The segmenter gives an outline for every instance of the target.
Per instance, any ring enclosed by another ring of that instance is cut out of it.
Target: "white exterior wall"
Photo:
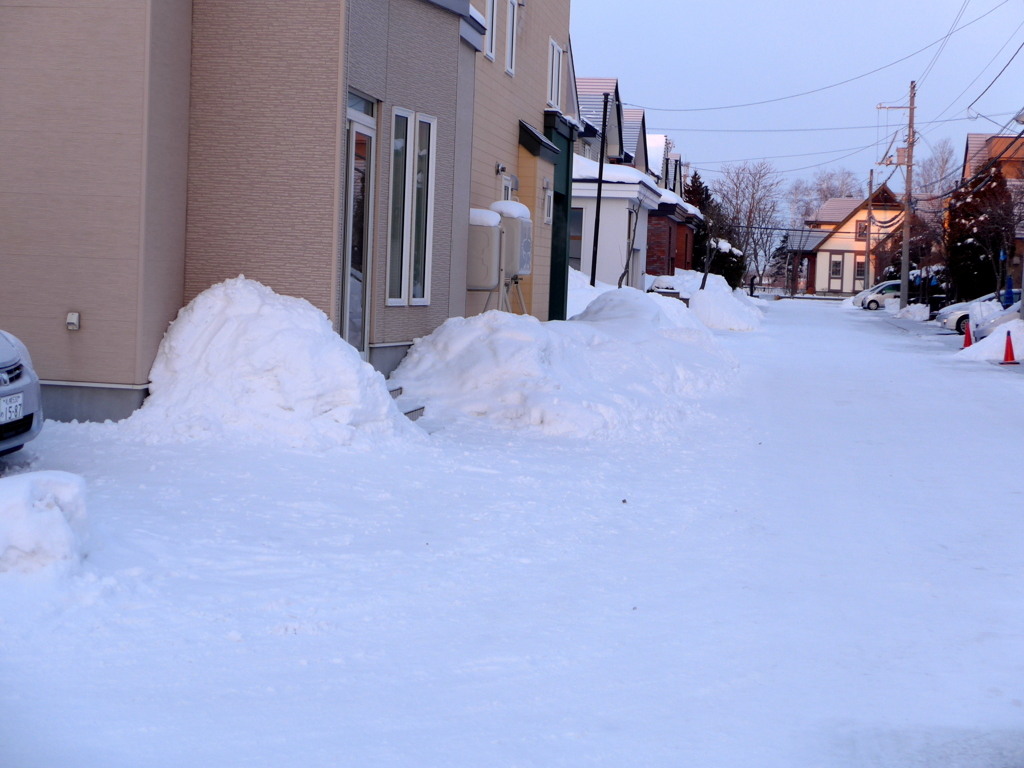
[[[606,184],[603,189],[598,254],[597,281],[616,285],[626,265],[629,239],[629,210],[638,210],[639,214],[634,241],[634,251],[627,280],[624,284],[643,289],[643,275],[646,265],[648,213],[657,204],[645,193],[640,191],[638,185]],[[589,277],[591,268],[596,210],[596,183],[574,181],[572,207],[583,209],[583,228],[581,244],[581,271]]]

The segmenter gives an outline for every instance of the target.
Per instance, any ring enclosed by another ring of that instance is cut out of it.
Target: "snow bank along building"
[[[142,403],[159,341],[180,307],[213,283],[243,273],[284,294],[303,297],[326,313],[340,334],[384,373],[394,368],[411,342],[466,309],[466,251],[469,227],[477,66],[484,49],[485,17],[465,0],[130,0],[106,3],[29,1],[0,7],[3,120],[0,124],[0,325],[28,343],[44,384],[47,415],[58,418],[122,418]],[[560,41],[568,41],[568,1]],[[81,317],[77,330],[66,321],[72,311]]]

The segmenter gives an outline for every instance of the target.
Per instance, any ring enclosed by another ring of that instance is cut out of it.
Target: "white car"
[[[17,451],[40,433],[44,421],[42,409],[40,384],[27,349],[21,341],[11,334],[0,330],[0,456]]]
[[[982,302],[994,300],[1001,298],[998,293],[991,293],[968,302],[960,302],[943,307],[935,317],[935,321],[944,329],[956,332],[963,336],[969,317],[971,305],[977,302]],[[1021,292],[1019,288],[1012,291],[1014,301],[1021,300]]]
[[[977,340],[984,339],[993,333],[999,326],[1016,319],[1020,318],[1021,303],[1019,300],[1009,308],[999,311],[987,317],[979,323],[976,329],[972,324],[972,336]]]
[[[900,281],[887,281],[874,286],[868,294],[863,298],[861,306],[865,309],[872,310],[877,310],[883,308],[887,299],[896,298],[900,298]]]
[[[899,280],[894,281],[886,281],[875,285],[855,295],[852,300],[852,304],[857,307],[864,307],[867,297],[879,291],[886,286],[895,285],[899,286]]]

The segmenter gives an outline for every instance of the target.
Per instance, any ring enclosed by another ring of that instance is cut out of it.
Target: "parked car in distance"
[[[869,295],[864,298],[862,307],[869,310],[877,310],[883,307],[887,299],[900,298],[900,281],[887,281],[876,286]]]
[[[868,297],[888,286],[894,285],[899,286],[899,280],[894,281],[886,281],[877,284],[859,293],[854,296],[852,302],[854,306],[863,308]]]
[[[935,319],[939,326],[947,330],[955,331],[959,334],[963,335],[969,319],[970,308],[973,303],[1000,299],[999,293],[990,293],[971,301],[952,304],[940,310]],[[1021,289],[1013,289],[1013,302],[1021,301]]]
[[[40,434],[43,424],[43,417],[40,384],[27,349],[21,341],[7,332],[0,331],[0,456],[17,451]]]
[[[977,328],[972,327],[972,336],[977,340],[983,339],[990,335],[1001,325],[1011,321],[1020,318],[1021,301],[1018,301],[1006,309],[999,311],[994,314],[989,316],[979,323]]]

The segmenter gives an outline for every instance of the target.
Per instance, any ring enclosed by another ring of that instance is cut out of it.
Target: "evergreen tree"
[[[960,300],[968,300],[1003,287],[1007,266],[1013,258],[1015,220],[1012,199],[1003,176],[997,168],[993,168],[963,189],[957,190],[950,198],[945,233],[949,275]],[[1006,261],[1000,259],[1000,253],[1005,253]]]
[[[698,223],[694,238],[693,255],[693,270],[705,271],[705,257],[709,250],[709,241],[725,240],[733,243],[732,233],[726,223],[726,217],[719,202],[698,174],[695,170],[684,189],[684,200],[700,210],[703,217]],[[746,269],[744,258],[729,252],[722,252],[719,248],[712,246],[710,250],[711,255],[710,272],[721,275],[734,287],[741,287]]]

